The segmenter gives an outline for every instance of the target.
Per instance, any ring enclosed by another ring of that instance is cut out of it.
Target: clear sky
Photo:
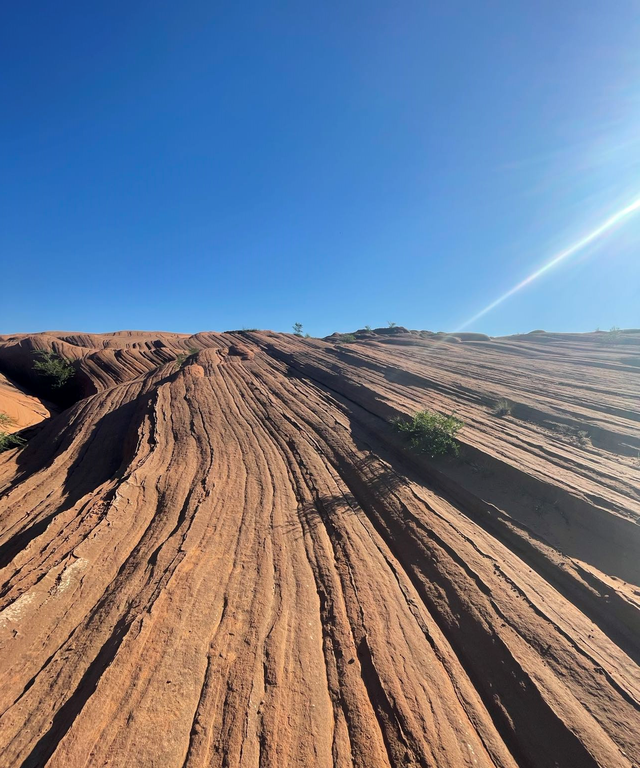
[[[261,2],[122,0],[79,2],[4,2],[0,16],[0,258],[2,285],[0,331],[158,329],[189,332],[254,327],[288,331],[297,320],[314,336],[395,322],[417,329],[455,330],[640,196],[640,4],[638,0],[432,1]],[[581,331],[640,326],[640,215],[633,214],[469,324],[469,329],[497,335],[536,329]]]

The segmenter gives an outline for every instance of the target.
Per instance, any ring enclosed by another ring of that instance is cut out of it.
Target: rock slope
[[[5,415],[0,424],[0,431],[11,433],[21,430],[39,423],[52,415],[52,408],[28,393],[0,373],[0,414]]]
[[[126,332],[102,335],[52,333],[0,338],[0,371],[25,384],[39,385],[31,369],[34,350],[56,350],[74,362],[75,405],[46,421],[24,448],[0,454],[0,767],[149,766],[168,768],[318,766],[624,768],[640,765],[640,333],[570,335],[536,334],[500,339],[397,331],[357,334],[355,344],[263,332],[180,334]],[[463,418],[460,457],[432,460],[410,453],[389,424],[394,417],[427,407]]]

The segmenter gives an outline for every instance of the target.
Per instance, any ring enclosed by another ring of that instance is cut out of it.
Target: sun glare
[[[558,254],[545,264],[468,320],[456,330],[460,331],[471,325],[494,309],[519,291],[565,260],[581,251],[587,246],[610,231],[618,224],[640,211],[640,198],[611,216],[606,221],[573,244]]]

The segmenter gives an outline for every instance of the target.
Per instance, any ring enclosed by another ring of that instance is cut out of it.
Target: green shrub
[[[622,340],[622,333],[620,328],[616,326],[612,326],[606,337],[607,343],[612,344],[619,344]]]
[[[16,434],[12,434],[4,432],[0,432],[0,453],[16,447],[21,447],[26,444],[26,440],[22,437]]]
[[[493,411],[494,415],[501,417],[506,416],[511,414],[513,406],[507,399],[501,399],[496,402]]]
[[[293,329],[294,335],[301,337],[303,335],[302,333],[303,327],[301,323],[297,322],[292,325]]]
[[[62,356],[52,351],[42,351],[36,353],[36,359],[33,366],[34,370],[40,375],[48,379],[51,387],[57,389],[63,387],[74,374],[75,370],[71,362]]]
[[[449,454],[458,455],[459,445],[456,439],[456,435],[463,426],[463,422],[452,415],[447,416],[424,410],[418,412],[408,420],[401,417],[394,422],[395,428],[407,438],[411,447],[420,453],[424,453],[432,457]]]
[[[0,452],[6,451],[14,447],[21,447],[26,441],[21,437],[4,431],[0,431]],[[0,412],[0,428],[6,428],[15,425],[15,421],[12,417],[5,413]]]
[[[557,424],[552,427],[562,438],[571,443],[578,446],[585,447],[590,445],[590,435],[588,431],[579,429],[577,426],[564,424]]]
[[[195,347],[189,347],[187,352],[181,353],[177,355],[176,359],[176,363],[178,368],[182,368],[185,364],[188,359],[196,355],[200,350]]]
[[[357,341],[355,335],[351,334],[342,334],[339,339],[340,342],[347,343],[353,343]]]
[[[590,436],[588,430],[576,430],[576,440],[578,444],[582,446],[586,446],[590,444]]]

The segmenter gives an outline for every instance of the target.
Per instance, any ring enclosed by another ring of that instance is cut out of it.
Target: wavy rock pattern
[[[18,431],[37,424],[51,416],[52,408],[28,393],[0,373],[0,414],[4,414],[9,420],[5,423],[0,424],[0,431],[10,433]]]
[[[30,378],[29,351],[52,348],[73,359],[86,397],[44,425],[23,450],[0,454],[0,766],[25,768],[82,766],[196,768],[207,766],[501,766],[630,768],[640,764],[640,367],[640,332],[608,345],[605,335],[532,335],[493,340],[439,337],[402,331],[346,344],[264,332],[179,334],[48,334],[0,338],[0,369],[20,381]],[[428,460],[408,453],[389,425],[390,418],[426,407],[458,414],[465,422],[459,459]],[[500,398],[508,398],[512,412],[500,418],[492,412]],[[195,347],[200,351],[178,368],[175,356]]]

